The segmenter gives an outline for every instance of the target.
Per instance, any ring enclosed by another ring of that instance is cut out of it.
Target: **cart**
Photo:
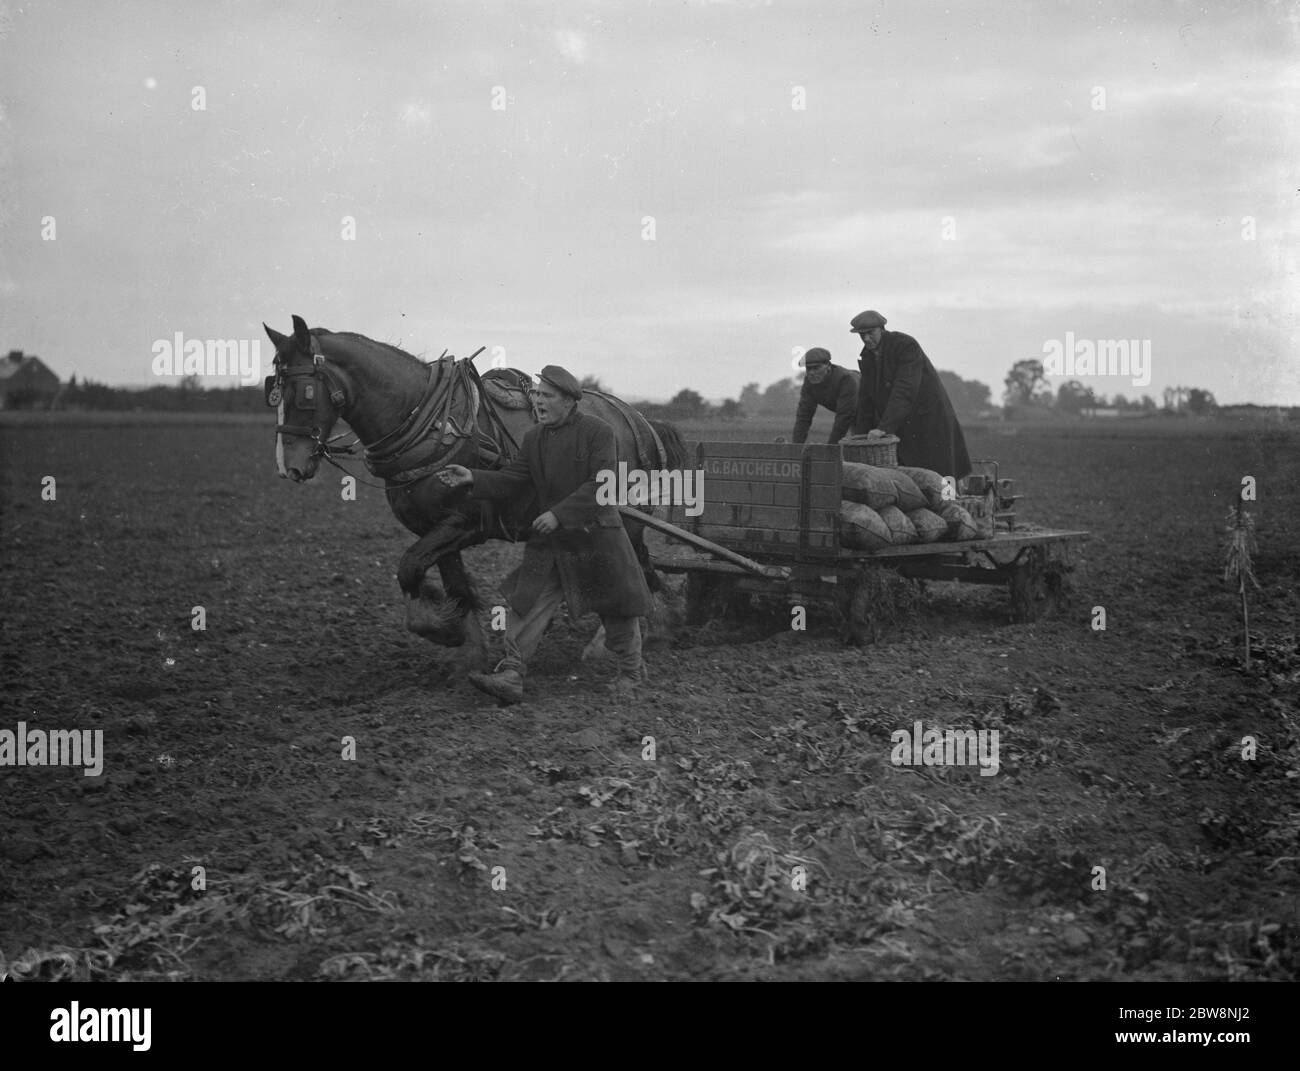
[[[874,551],[849,550],[840,544],[843,446],[708,441],[696,444],[695,469],[703,482],[702,509],[688,517],[684,504],[671,505],[668,522],[621,506],[628,517],[660,531],[689,549],[651,556],[655,569],[686,575],[687,617],[697,622],[718,612],[735,595],[788,596],[792,603],[828,599],[838,606],[845,623],[845,640],[852,645],[875,641],[880,623],[873,614],[871,571],[886,568],[908,578],[1005,585],[1010,594],[1012,622],[1029,622],[1052,610],[1066,593],[1072,545],[1090,539],[1089,532],[1052,530],[1016,522],[1010,480],[981,478],[978,486],[988,488],[992,533],[982,538],[888,547]]]

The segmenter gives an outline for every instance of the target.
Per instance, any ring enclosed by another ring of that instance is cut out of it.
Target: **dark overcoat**
[[[835,419],[828,443],[835,444],[852,430],[857,407],[859,391],[859,375],[851,370],[833,365],[829,374],[821,383],[814,384],[805,377],[801,391],[792,441],[797,444],[806,443],[810,426],[818,406],[823,406],[835,413]]]
[[[516,498],[535,493],[541,512],[552,511],[561,527],[546,536],[533,533],[526,545],[523,560],[506,595],[516,614],[527,615],[554,569],[558,569],[570,614],[576,618],[590,612],[609,617],[641,617],[651,612],[651,596],[617,507],[597,504],[596,493],[600,472],[618,472],[616,440],[612,429],[604,420],[575,410],[562,424],[551,427],[539,424],[529,429],[523,438],[519,457],[498,471],[474,469],[473,498]]]
[[[900,332],[882,330],[881,339],[875,352],[863,347],[859,363],[861,378],[854,432],[862,435],[874,428],[900,437],[897,451],[899,464],[930,469],[944,476],[963,477],[972,471],[963,434],[950,401],[934,367],[915,339]]]

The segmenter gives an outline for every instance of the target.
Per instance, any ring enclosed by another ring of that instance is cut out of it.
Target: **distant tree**
[[[1122,411],[1133,407],[1124,395],[1117,393],[1112,403],[1115,408]]]
[[[580,385],[584,390],[589,389],[604,393],[610,393],[601,380],[593,374],[589,374],[582,377],[580,381]]]
[[[745,385],[740,393],[739,402],[740,407],[749,413],[756,413],[761,409],[762,395],[758,382],[754,382]]]
[[[1140,408],[1145,412],[1154,412],[1157,408],[1157,404],[1153,398],[1149,395],[1143,394],[1140,404]]]
[[[766,415],[792,416],[797,406],[801,388],[792,377],[787,377],[768,386],[764,391],[757,411]]]
[[[1045,403],[1051,396],[1050,388],[1046,384],[1045,370],[1041,360],[1027,359],[1016,362],[1010,370],[1005,380],[1004,402],[1009,406],[1026,406]]]
[[[938,374],[958,417],[974,417],[991,406],[991,389],[985,384],[975,380],[966,380],[951,371],[939,370]]]
[[[736,421],[745,419],[746,411],[736,399],[726,399],[722,403],[718,410],[718,418],[725,421]]]
[[[1086,387],[1077,380],[1071,380],[1059,386],[1056,399],[1056,408],[1063,413],[1077,414],[1085,408],[1091,408],[1095,406],[1096,402],[1091,389]]]
[[[128,392],[85,379],[79,388],[80,401],[87,409],[100,410],[128,410],[132,405]]]
[[[704,414],[709,408],[708,404],[698,392],[688,388],[684,388],[669,401],[668,406],[682,418],[697,417]]]
[[[1193,387],[1188,393],[1187,406],[1192,413],[1199,415],[1205,415],[1217,409],[1217,403],[1212,392]]]

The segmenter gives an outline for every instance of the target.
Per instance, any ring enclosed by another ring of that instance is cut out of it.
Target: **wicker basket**
[[[897,445],[900,439],[896,436],[889,435],[868,440],[864,437],[850,437],[841,440],[842,460],[880,467],[894,467],[898,466],[897,455]]]

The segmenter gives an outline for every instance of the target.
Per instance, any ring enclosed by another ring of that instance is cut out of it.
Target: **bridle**
[[[360,441],[356,439],[341,446],[334,445],[348,433],[342,433],[325,440],[323,429],[329,429],[340,416],[344,416],[347,405],[346,394],[325,364],[325,358],[313,336],[311,343],[312,364],[308,366],[293,368],[277,354],[274,364],[275,373],[264,380],[265,403],[270,407],[278,407],[282,401],[285,383],[294,383],[293,400],[293,414],[296,419],[302,419],[301,413],[309,409],[312,414],[312,424],[280,423],[275,426],[275,434],[309,439],[313,445],[310,457],[322,459],[338,468],[343,469],[333,458],[334,454],[352,454]],[[332,416],[327,408],[332,404],[334,411]]]

